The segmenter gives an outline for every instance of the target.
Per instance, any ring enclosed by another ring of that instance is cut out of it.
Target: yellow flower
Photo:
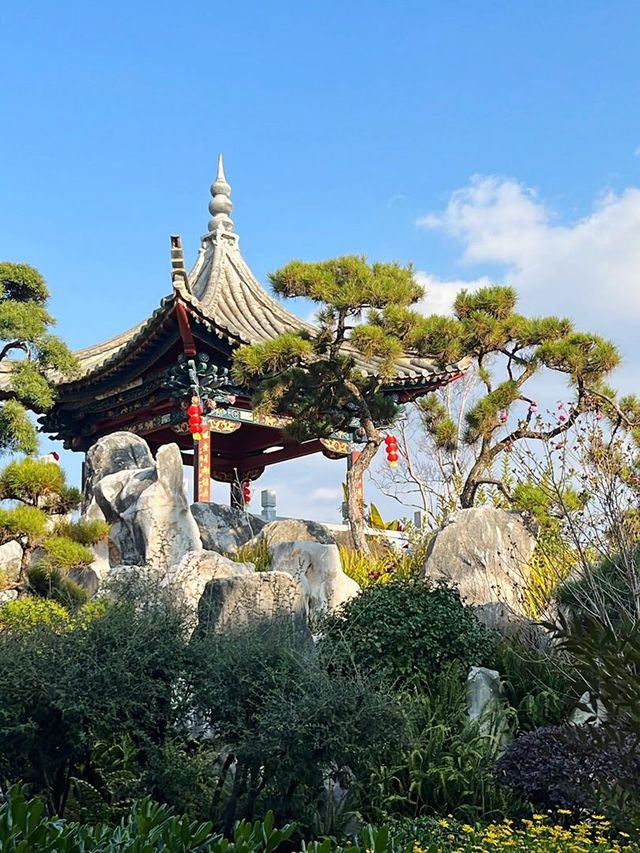
[[[465,823],[462,827],[462,831],[468,834],[472,834],[475,831],[473,827]]]
[[[448,821],[444,819],[440,819],[438,822],[439,826],[444,827],[442,828],[447,828],[449,827],[449,823]]]

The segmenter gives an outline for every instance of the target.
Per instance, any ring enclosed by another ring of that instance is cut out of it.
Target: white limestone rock
[[[178,563],[187,552],[203,550],[197,523],[191,513],[183,477],[183,469],[180,451],[177,445],[169,444],[159,448],[156,461],[157,480],[142,491],[136,502],[123,513],[122,520],[129,524],[133,534],[139,538],[143,554],[143,562],[165,570]]]
[[[216,579],[224,579],[233,577],[237,575],[245,575],[254,573],[254,567],[252,563],[235,562],[214,551],[203,550],[196,552],[188,552],[177,565],[170,567],[162,581],[162,585],[170,587],[179,592],[187,606],[195,614],[202,596],[209,581]]]
[[[199,529],[203,547],[207,550],[217,552],[221,554],[232,554],[254,537],[262,530],[266,522],[259,517],[235,508],[220,504],[199,502],[192,505],[191,510]]]
[[[281,619],[291,619],[302,634],[308,635],[308,602],[302,589],[292,576],[284,572],[271,571],[241,574],[225,578],[216,578],[208,582],[198,605],[199,632],[205,634],[210,632],[221,633],[252,625],[268,624]]]
[[[90,500],[95,485],[109,474],[114,474],[118,471],[129,471],[141,468],[152,468],[154,463],[152,454],[146,441],[138,436],[131,432],[115,432],[98,440],[87,452],[84,471],[85,483],[85,494]]]
[[[18,594],[18,590],[2,590],[0,593],[0,606],[8,603],[12,601],[17,600]]]
[[[462,596],[468,604],[483,605],[493,602],[507,603],[516,613],[524,614],[522,599],[529,575],[528,565],[536,545],[536,538],[519,513],[488,507],[476,507],[455,512],[444,527],[438,532],[430,544],[423,571],[423,577],[435,580],[444,579],[458,587]]]
[[[473,666],[469,671],[467,678],[467,711],[469,719],[478,723],[478,728],[481,735],[487,738],[492,738],[499,749],[504,748],[511,737],[502,695],[500,674],[495,670],[483,667]]]
[[[0,574],[6,582],[13,584],[17,583],[19,579],[22,560],[23,558],[23,549],[18,541],[13,540],[0,545]]]
[[[109,540],[109,562],[111,566],[151,564],[162,571],[178,563],[186,552],[202,550],[199,531],[190,509],[184,482],[182,461],[179,449],[174,443],[160,448],[155,462],[142,439],[130,433],[119,433],[114,452],[110,454],[112,435],[100,439],[90,451],[96,459],[105,463],[95,467],[89,505],[85,518],[97,518],[99,512],[111,525]],[[121,470],[111,470],[119,460],[130,467]],[[132,439],[128,453],[125,437]],[[107,445],[106,451],[101,453],[102,442]]]
[[[314,616],[330,613],[342,604],[360,593],[360,586],[343,572],[338,546],[334,544],[323,544],[312,541],[291,541],[270,545],[269,549],[272,560],[272,567],[275,571],[288,573],[300,584],[308,599],[310,614]]]

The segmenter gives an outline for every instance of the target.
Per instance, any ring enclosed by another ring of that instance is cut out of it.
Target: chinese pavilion
[[[308,325],[292,314],[262,288],[243,259],[231,215],[231,192],[220,157],[209,204],[211,217],[193,269],[186,273],[180,237],[171,236],[172,290],[150,317],[121,335],[76,353],[80,366],[79,378],[59,384],[55,407],[40,419],[43,430],[72,450],[87,451],[98,438],[118,430],[131,431],[145,438],[153,453],[164,443],[178,443],[185,463],[195,466],[195,499],[210,500],[210,478],[231,484],[231,504],[242,505],[243,483],[259,478],[267,465],[319,452],[332,459],[348,458],[359,437],[357,422],[352,432],[300,443],[285,434],[286,420],[254,415],[248,390],[233,385],[229,375],[233,350],[243,344],[260,342]],[[388,384],[387,391],[405,403],[461,376],[464,367],[458,363],[441,369],[434,360],[408,356],[398,361],[396,378]],[[194,401],[203,407],[201,435],[193,436],[186,410]],[[362,371],[376,372],[376,361],[361,362]]]

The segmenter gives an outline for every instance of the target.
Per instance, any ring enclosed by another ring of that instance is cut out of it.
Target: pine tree
[[[83,600],[87,595],[69,576],[69,572],[81,571],[94,561],[94,555],[89,546],[106,537],[109,528],[105,522],[97,521],[70,522],[66,516],[80,505],[81,497],[79,490],[67,485],[64,470],[54,463],[28,457],[21,460],[14,460],[0,472],[0,501],[10,501],[9,507],[0,506],[0,544],[14,540],[19,542],[23,550],[20,572],[15,587],[19,595],[33,594],[53,598],[64,604]]]
[[[555,442],[560,447],[564,435],[573,429],[582,414],[595,411],[607,419],[613,431],[625,430],[640,443],[640,401],[632,395],[618,398],[615,392],[605,384],[609,375],[620,363],[619,353],[612,343],[597,335],[576,331],[570,320],[554,317],[528,318],[518,313],[516,292],[509,287],[493,286],[470,293],[463,290],[454,303],[454,318],[428,317],[413,325],[407,343],[420,353],[429,353],[451,361],[463,356],[471,356],[476,363],[480,390],[466,410],[453,414],[438,396],[425,397],[418,404],[422,424],[433,451],[444,460],[442,467],[445,475],[449,458],[451,477],[459,481],[458,504],[463,507],[472,507],[482,487],[489,486],[506,493],[505,484],[495,467],[501,457],[521,441]],[[542,417],[530,389],[532,381],[546,372],[559,374],[567,380],[569,399],[549,422]],[[386,333],[392,333],[403,324],[403,310],[392,307],[378,315],[377,321]],[[471,462],[463,471],[460,467],[461,450],[467,448]]]
[[[384,439],[379,427],[392,423],[399,407],[384,391],[385,384],[394,376],[396,364],[411,339],[412,331],[423,320],[411,307],[423,296],[423,290],[414,278],[412,267],[396,264],[368,263],[363,257],[348,256],[317,263],[292,262],[269,276],[276,293],[287,298],[304,297],[319,306],[317,328],[304,327],[298,332],[284,334],[272,340],[239,348],[235,354],[233,372],[236,380],[254,389],[254,408],[264,413],[287,415],[294,419],[288,431],[299,440],[326,437],[339,430],[349,429],[356,418],[364,431],[363,450],[347,474],[347,499],[349,520],[355,547],[366,554],[369,550],[365,534],[364,506],[358,496],[358,485]],[[395,310],[403,311],[403,324],[390,330],[378,321],[381,316]],[[376,375],[362,369],[362,360],[379,359]],[[363,312],[371,313],[363,321]]]
[[[47,309],[49,291],[43,278],[37,270],[27,265],[2,262],[0,266],[0,380],[0,451],[32,453],[37,450],[37,431],[26,412],[31,411],[41,413],[50,409],[54,402],[55,392],[52,375],[68,378],[73,377],[77,370],[76,360],[62,340],[49,332],[55,321]]]

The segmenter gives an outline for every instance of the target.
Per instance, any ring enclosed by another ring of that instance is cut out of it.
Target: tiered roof
[[[217,177],[211,187],[209,231],[203,238],[195,265],[188,276],[180,271],[180,261],[174,261],[174,289],[171,295],[163,299],[158,309],[147,319],[120,335],[76,352],[80,367],[80,377],[68,386],[85,385],[100,377],[117,372],[121,366],[139,355],[140,351],[173,312],[177,302],[182,302],[196,320],[233,346],[265,341],[284,333],[313,327],[289,311],[260,285],[240,253],[239,239],[230,216],[232,210],[231,189],[225,177],[222,156],[219,157]],[[389,383],[391,387],[436,387],[459,375],[467,364],[455,363],[442,368],[434,359],[407,356],[398,361],[396,378]],[[367,373],[377,373],[379,363],[376,359],[365,360],[357,356],[360,368]]]

